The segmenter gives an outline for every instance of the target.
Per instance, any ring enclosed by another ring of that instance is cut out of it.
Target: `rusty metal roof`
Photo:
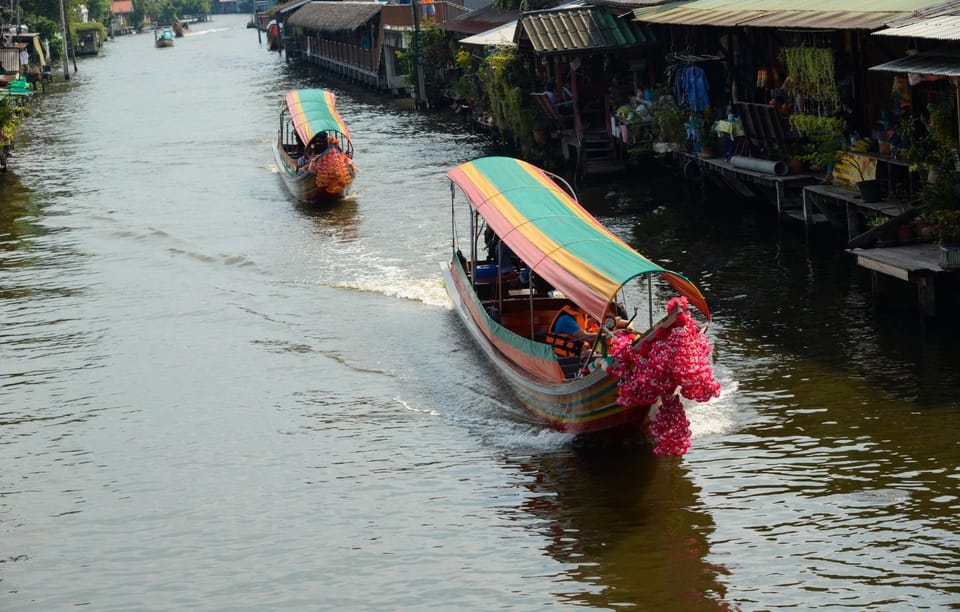
[[[925,39],[948,40],[960,40],[960,15],[952,15],[950,16],[941,16],[915,22],[908,25],[882,30],[874,33],[876,35],[898,37],[908,37]]]
[[[312,2],[303,6],[286,20],[289,25],[320,32],[351,31],[358,28],[380,13],[381,5],[375,2],[341,2]]]
[[[870,67],[869,70],[886,72],[909,73],[955,77],[960,76],[960,53],[945,51],[933,51],[920,53]]]
[[[738,26],[759,27],[826,29],[844,30],[849,29],[876,29],[893,20],[934,4],[931,0],[872,0],[868,3],[857,0],[720,0],[693,0],[637,9],[633,11],[634,18],[641,22],[680,25]]]
[[[442,30],[469,35],[479,34],[508,23],[516,21],[520,12],[511,10],[501,10],[490,4],[489,6],[459,15],[436,26]]]
[[[125,14],[129,14],[133,12],[133,5],[132,0],[114,0],[111,4],[110,13],[116,15]]]
[[[645,25],[636,22],[629,18],[618,18],[606,10],[595,7],[575,7],[522,13],[514,40],[518,43],[524,35],[529,39],[536,53],[544,54],[647,45],[656,41],[652,33]]]

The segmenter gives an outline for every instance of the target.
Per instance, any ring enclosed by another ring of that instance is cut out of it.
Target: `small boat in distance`
[[[284,182],[293,196],[303,202],[318,202],[339,199],[346,195],[356,173],[356,167],[353,161],[354,151],[349,131],[336,109],[335,96],[332,92],[321,89],[299,89],[286,92],[281,108],[277,140],[274,146],[274,156]]]
[[[175,36],[173,30],[169,27],[163,26],[165,27],[159,27],[154,30],[155,38],[155,45],[157,48],[174,47],[174,40]]]
[[[517,397],[527,418],[561,431],[579,434],[613,433],[634,436],[645,431],[655,443],[654,453],[683,455],[689,446],[690,432],[680,397],[704,402],[720,393],[712,374],[709,343],[694,318],[691,305],[709,320],[710,313],[703,295],[691,281],[648,260],[610,232],[579,204],[566,181],[522,160],[505,157],[485,157],[460,165],[446,173],[451,182],[452,248],[449,261],[441,262],[441,271],[453,305],[468,330]],[[629,288],[632,300],[647,305],[649,323],[644,331],[634,331],[635,317],[626,322],[627,283],[641,281]],[[561,332],[561,313],[570,314],[586,334],[585,338]],[[666,289],[672,297],[667,303],[664,316],[654,323],[654,304],[666,301]],[[468,213],[457,218],[457,192],[467,197]],[[479,256],[481,236],[487,244],[488,257]]]

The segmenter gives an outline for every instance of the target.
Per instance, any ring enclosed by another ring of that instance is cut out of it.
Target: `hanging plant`
[[[836,84],[834,62],[834,55],[832,49],[801,46],[799,47],[784,47],[780,53],[781,59],[787,67],[787,77],[783,84],[784,89],[794,96],[804,96],[814,98],[820,103],[831,107],[836,106],[839,99],[839,92]]]

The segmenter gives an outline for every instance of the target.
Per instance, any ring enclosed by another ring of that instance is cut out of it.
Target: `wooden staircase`
[[[625,161],[619,158],[616,147],[605,129],[601,128],[590,128],[584,130],[579,149],[578,172],[581,176],[590,176],[617,173],[625,169],[627,165]]]

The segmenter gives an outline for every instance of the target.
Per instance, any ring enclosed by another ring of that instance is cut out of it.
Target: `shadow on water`
[[[297,202],[294,205],[297,212],[304,217],[310,219],[315,225],[318,231],[324,234],[333,233],[340,241],[353,241],[359,237],[359,225],[360,219],[358,201],[350,196],[334,203],[316,204]]]
[[[572,604],[601,609],[635,606],[654,601],[670,601],[675,609],[724,610],[726,590],[719,578],[728,571],[707,561],[709,539],[715,528],[711,517],[699,509],[698,489],[693,485],[683,465],[673,459],[652,456],[647,449],[615,449],[595,447],[582,447],[572,450],[506,460],[507,464],[515,467],[523,480],[516,485],[525,491],[518,507],[507,511],[512,521],[532,521],[530,528],[546,540],[545,552],[566,568],[558,597]]]
[[[822,381],[825,373],[837,382],[839,394],[849,378],[865,379],[887,394],[922,405],[956,404],[956,389],[960,387],[960,353],[954,349],[960,339],[960,329],[949,315],[925,326],[920,318],[913,284],[896,281],[889,288],[887,309],[873,299],[869,272],[856,266],[853,256],[845,252],[844,230],[818,228],[806,235],[799,223],[778,220],[773,203],[737,198],[719,190],[685,193],[680,177],[665,171],[640,182],[614,182],[582,190],[581,199],[590,210],[619,228],[621,237],[657,263],[686,275],[701,287],[714,314],[715,345],[725,354],[720,358],[749,361],[779,354],[784,375],[809,376]]]

